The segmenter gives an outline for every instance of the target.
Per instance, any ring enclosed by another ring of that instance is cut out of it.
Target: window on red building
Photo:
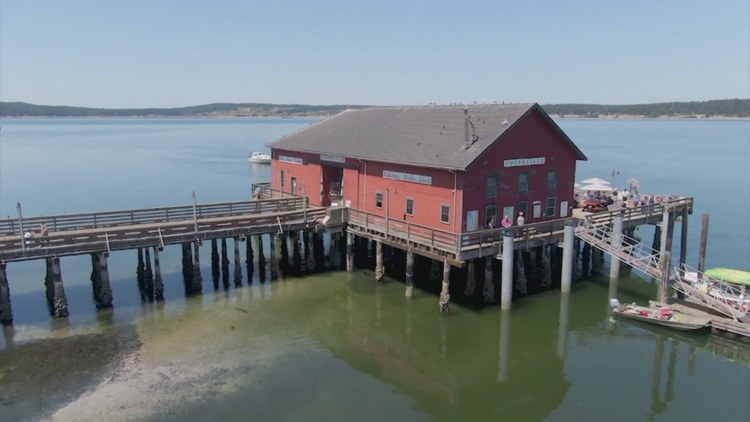
[[[555,191],[557,188],[557,171],[555,170],[549,170],[547,173],[547,189],[551,191]]]
[[[528,201],[519,201],[517,205],[517,212],[523,212],[527,217],[528,219]]]
[[[450,220],[450,206],[446,204],[442,204],[441,207],[441,223],[449,224]]]
[[[382,192],[376,192],[375,195],[375,204],[376,208],[381,209],[383,208],[383,196]]]
[[[556,207],[556,198],[554,197],[547,197],[546,200],[545,215],[546,217],[550,217],[555,215]]]
[[[524,171],[518,173],[518,192],[521,193],[528,193],[529,189],[529,177],[528,172]]]
[[[486,176],[486,198],[497,198],[497,174],[491,174]]]
[[[411,198],[406,198],[405,209],[405,214],[410,216],[413,215],[413,210],[414,200]]]

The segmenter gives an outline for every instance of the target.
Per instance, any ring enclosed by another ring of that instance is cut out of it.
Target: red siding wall
[[[526,216],[527,223],[560,217],[560,203],[567,200],[572,208],[573,188],[577,156],[575,151],[546,120],[539,112],[534,111],[519,121],[503,135],[502,139],[491,147],[470,166],[467,172],[464,189],[464,207],[466,211],[479,210],[479,229],[483,228],[486,220],[485,205],[490,204],[497,204],[497,224],[502,217],[503,207],[512,206],[517,213],[519,201],[529,201]],[[545,164],[510,167],[503,167],[504,159],[545,157]],[[498,198],[486,198],[486,176],[495,173],[498,177]],[[519,172],[528,172],[529,192],[525,193],[518,193]],[[557,188],[553,192],[547,189],[547,170],[557,170]],[[556,198],[554,215],[544,215],[548,197]],[[532,215],[534,201],[541,201],[542,218],[534,219]]]
[[[454,201],[454,183],[458,183],[460,176],[445,170],[432,169],[346,159],[342,183],[342,203],[350,202],[352,208],[384,216],[388,214],[390,218],[399,219],[448,231],[455,231],[460,227],[461,209],[461,191],[457,191]],[[291,188],[290,181],[293,176],[297,178],[297,191],[300,195],[307,192],[311,205],[321,206],[322,202],[319,194],[321,190],[321,175],[325,173],[324,167],[330,165],[340,165],[320,161],[319,155],[279,150],[273,150],[271,186],[275,189],[280,189],[280,171],[284,170],[284,191],[289,192]],[[431,185],[383,178],[383,170],[431,177]],[[450,206],[450,220],[447,224],[441,222],[441,204]],[[303,165],[279,161],[280,155],[302,159]],[[407,197],[414,199],[412,216],[405,215],[406,201]],[[383,200],[381,208],[376,207],[376,192],[381,192]]]
[[[477,229],[483,229],[486,221],[485,206],[492,203],[497,206],[497,225],[501,219],[504,206],[513,206],[516,211],[519,201],[528,201],[527,223],[559,217],[561,201],[568,201],[571,208],[577,155],[575,150],[539,112],[533,111],[506,131],[501,140],[489,148],[464,172],[453,173],[447,170],[416,167],[377,162],[367,162],[347,158],[343,164],[320,160],[320,155],[277,150],[273,150],[272,187],[280,190],[280,171],[284,169],[284,191],[289,192],[291,177],[296,177],[298,194],[307,194],[313,206],[329,205],[321,197],[321,176],[330,177],[330,166],[343,167],[342,202],[349,203],[352,208],[453,232],[467,231],[466,211],[478,210]],[[431,185],[383,178],[383,170],[431,177]],[[545,157],[545,164],[510,167],[502,166],[505,159]],[[537,219],[533,218],[533,201],[540,201],[542,214],[546,211],[546,199],[555,197],[555,211],[550,215],[544,215]],[[494,173],[498,179],[498,197],[486,198],[486,176]],[[518,193],[518,174],[524,171],[528,173],[529,192]],[[557,188],[551,191],[547,187],[547,170],[557,171]],[[450,206],[450,223],[441,223],[441,204]],[[302,159],[302,165],[279,161],[280,155]],[[407,196],[414,200],[414,212],[411,216],[405,214]],[[376,192],[382,192],[383,203],[381,208],[376,207]]]

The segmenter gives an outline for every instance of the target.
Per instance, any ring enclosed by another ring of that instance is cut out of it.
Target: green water
[[[724,420],[744,420],[750,413],[750,350],[731,342],[718,348],[705,334],[679,337],[609,318],[606,304],[607,286],[594,282],[577,283],[571,296],[554,291],[516,301],[510,313],[500,312],[497,307],[476,310],[453,303],[447,317],[438,314],[437,297],[419,290],[413,299],[404,298],[404,284],[391,280],[379,286],[368,271],[351,273],[337,272],[205,294],[179,303],[147,304],[129,321],[116,319],[112,312],[102,313],[90,325],[52,327],[47,338],[13,344],[0,352],[0,391],[3,420],[271,420],[275,421],[490,420],[673,420],[721,415]],[[622,296],[651,288],[642,279],[623,279]],[[36,334],[16,326],[14,338],[29,339]]]

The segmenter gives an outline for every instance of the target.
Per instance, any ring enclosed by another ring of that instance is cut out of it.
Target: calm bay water
[[[178,248],[167,248],[161,256],[166,302],[142,304],[135,279],[135,252],[116,252],[109,257],[115,309],[96,313],[91,298],[89,257],[73,257],[61,259],[71,317],[63,321],[49,319],[43,291],[43,262],[10,263],[7,268],[15,321],[0,341],[0,420],[410,420],[652,420],[749,419],[750,410],[750,346],[710,335],[683,335],[609,319],[606,306],[607,282],[594,278],[577,282],[569,298],[556,291],[517,300],[511,313],[502,313],[495,307],[477,310],[454,303],[448,316],[438,315],[436,295],[418,290],[413,300],[405,300],[403,284],[395,280],[377,286],[370,271],[335,272],[262,284],[256,279],[247,287],[213,290],[207,281],[201,297],[184,298]],[[265,143],[313,122],[301,119],[26,119],[0,121],[0,214],[16,216],[19,201],[25,216],[113,209],[189,204],[194,190],[200,203],[247,199],[251,183],[270,180],[269,167],[251,167],[245,159],[250,151],[264,148]],[[574,120],[557,121],[590,160],[578,164],[578,180],[596,176],[608,179],[615,167],[618,188],[635,176],[644,193],[677,193],[695,196],[694,214],[690,218],[688,264],[696,266],[701,214],[711,214],[707,265],[750,269],[750,121]],[[620,281],[620,300],[645,300],[654,295],[654,284],[635,274]],[[203,274],[209,280],[210,264],[204,247]],[[639,234],[650,241],[648,229]]]

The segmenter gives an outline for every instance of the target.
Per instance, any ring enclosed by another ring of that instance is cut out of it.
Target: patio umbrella
[[[611,183],[610,182],[604,179],[598,178],[590,178],[582,181],[581,183],[586,184],[595,184],[608,185]]]
[[[593,183],[589,184],[583,185],[578,188],[583,191],[594,191],[610,192],[614,190],[614,188],[608,184],[598,183]]]

